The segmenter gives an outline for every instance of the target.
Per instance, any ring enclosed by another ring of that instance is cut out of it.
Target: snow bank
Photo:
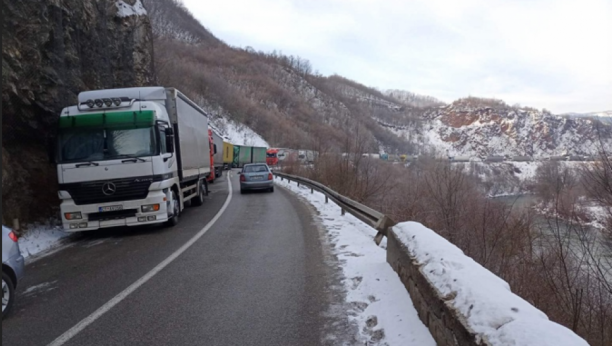
[[[141,1],[142,0],[137,0],[133,6],[128,4],[121,0],[115,2],[118,9],[117,16],[122,17],[139,16],[143,15],[147,15],[147,12]]]
[[[67,238],[70,234],[63,231],[62,227],[58,226],[51,226],[47,225],[45,226],[37,226],[32,228],[24,235],[19,238],[19,246],[23,256],[27,259],[41,254],[41,253],[49,251],[61,245],[63,239]]]
[[[364,344],[371,345],[434,346],[435,342],[427,328],[420,320],[409,295],[396,274],[386,261],[386,249],[376,246],[373,239],[377,232],[373,229],[351,215],[341,216],[341,209],[331,201],[326,205],[324,195],[316,192],[312,195],[310,189],[276,179],[276,184],[285,188],[304,198],[317,209],[323,224],[334,246],[334,252],[340,263],[345,278],[344,283],[347,294],[346,299],[350,308],[349,319],[358,324],[361,338],[367,340]]]
[[[395,226],[394,231],[398,238],[409,250],[411,257],[415,258],[421,267],[420,271],[440,293],[442,297],[454,297],[449,303],[466,319],[469,326],[473,331],[486,337],[491,345],[542,346],[588,346],[586,342],[568,329],[549,320],[545,314],[521,298],[511,292],[509,284],[464,254],[461,250],[433,231],[418,223],[408,222]]]

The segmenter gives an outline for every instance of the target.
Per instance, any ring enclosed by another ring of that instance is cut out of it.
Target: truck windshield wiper
[[[78,164],[75,167],[77,168],[89,166],[99,166],[99,163],[94,162],[90,161],[90,162]]]
[[[130,158],[126,160],[121,161],[123,162],[122,163],[130,162],[134,162],[135,163],[139,161],[142,162],[147,162],[147,161],[139,157],[131,155],[120,155],[120,157]]]

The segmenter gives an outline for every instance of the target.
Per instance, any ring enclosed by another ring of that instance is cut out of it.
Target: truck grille
[[[77,205],[104,203],[143,199],[147,197],[152,180],[150,176],[143,178],[135,178],[111,180],[68,184],[61,185],[60,189],[68,192],[71,196]],[[102,189],[106,187],[106,192]]]

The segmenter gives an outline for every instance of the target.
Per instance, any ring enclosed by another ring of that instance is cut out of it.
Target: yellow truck
[[[223,142],[223,165],[225,170],[228,170],[232,168],[232,165],[234,161],[234,145],[231,144],[227,142]]]

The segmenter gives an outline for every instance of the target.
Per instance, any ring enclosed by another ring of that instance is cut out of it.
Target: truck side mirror
[[[166,143],[166,148],[168,152],[173,153],[175,149],[174,148],[174,134],[172,130],[173,129],[166,129],[166,139],[165,137]]]

